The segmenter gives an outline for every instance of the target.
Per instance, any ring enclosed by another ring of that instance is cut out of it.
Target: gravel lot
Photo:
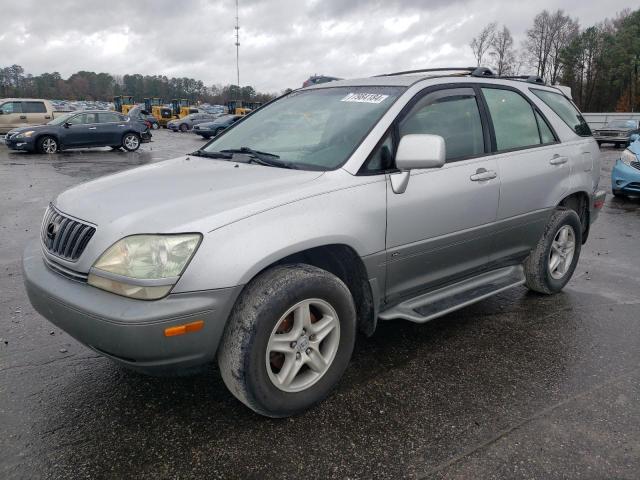
[[[422,326],[400,321],[383,323],[373,338],[359,338],[351,365],[337,392],[320,406],[299,417],[276,421],[257,416],[231,397],[214,367],[190,378],[149,378],[120,368],[76,342],[33,311],[23,289],[20,258],[24,243],[37,235],[46,203],[62,189],[99,176],[191,152],[204,142],[194,135],[154,131],[154,141],[135,153],[112,152],[107,149],[73,151],[50,157],[12,152],[0,146],[0,478],[150,478],[483,478],[638,478],[640,470],[640,270],[640,201],[609,198],[584,250],[574,277],[562,294],[552,297],[537,296],[520,287]],[[609,173],[620,151],[605,147],[601,185],[610,190]]]

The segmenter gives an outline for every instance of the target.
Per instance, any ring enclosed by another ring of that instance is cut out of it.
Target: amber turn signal
[[[168,337],[181,335],[202,330],[204,326],[204,322],[205,321],[201,320],[196,321],[181,325],[177,325],[172,327],[165,328],[164,333],[165,336]]]

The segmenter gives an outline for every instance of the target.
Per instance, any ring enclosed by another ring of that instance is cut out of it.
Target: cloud
[[[240,72],[242,85],[250,84],[260,91],[279,91],[289,87],[298,87],[310,74],[321,73],[345,77],[355,77],[432,66],[470,65],[474,63],[468,43],[483,26],[492,21],[507,24],[519,44],[536,13],[545,8],[552,10],[562,8],[588,26],[626,7],[625,0],[611,0],[605,4],[572,0],[543,0],[527,3],[491,0],[240,0]],[[58,71],[65,77],[81,69],[116,74],[135,73],[194,77],[209,85],[235,83],[235,2],[228,0],[217,2],[202,0],[109,0],[58,0],[54,1],[23,0],[3,4],[3,31],[0,35],[0,65],[21,64],[29,74]]]

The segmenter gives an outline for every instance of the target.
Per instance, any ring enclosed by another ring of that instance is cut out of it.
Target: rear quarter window
[[[534,89],[530,89],[532,93],[538,97],[562,119],[574,132],[580,136],[588,137],[592,135],[590,128],[585,120],[573,103],[566,97],[563,94],[544,90]]]
[[[47,110],[43,102],[23,102],[22,105],[23,113],[45,113],[48,111]]]

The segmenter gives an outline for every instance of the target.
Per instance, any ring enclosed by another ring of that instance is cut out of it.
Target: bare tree
[[[559,10],[551,16],[551,30],[550,51],[548,60],[549,66],[547,70],[548,79],[552,85],[559,79],[563,65],[561,57],[564,51],[579,34],[579,24],[577,20],[571,19],[568,15],[564,15],[562,10]]]
[[[473,38],[469,45],[470,45],[477,62],[477,66],[481,66],[484,56],[491,46],[497,24],[493,22],[487,25],[478,35],[479,36]]]
[[[513,38],[509,30],[505,25],[503,28],[495,33],[491,41],[489,55],[493,58],[495,69],[498,75],[505,75],[514,74],[515,66],[515,53],[513,47]]]

